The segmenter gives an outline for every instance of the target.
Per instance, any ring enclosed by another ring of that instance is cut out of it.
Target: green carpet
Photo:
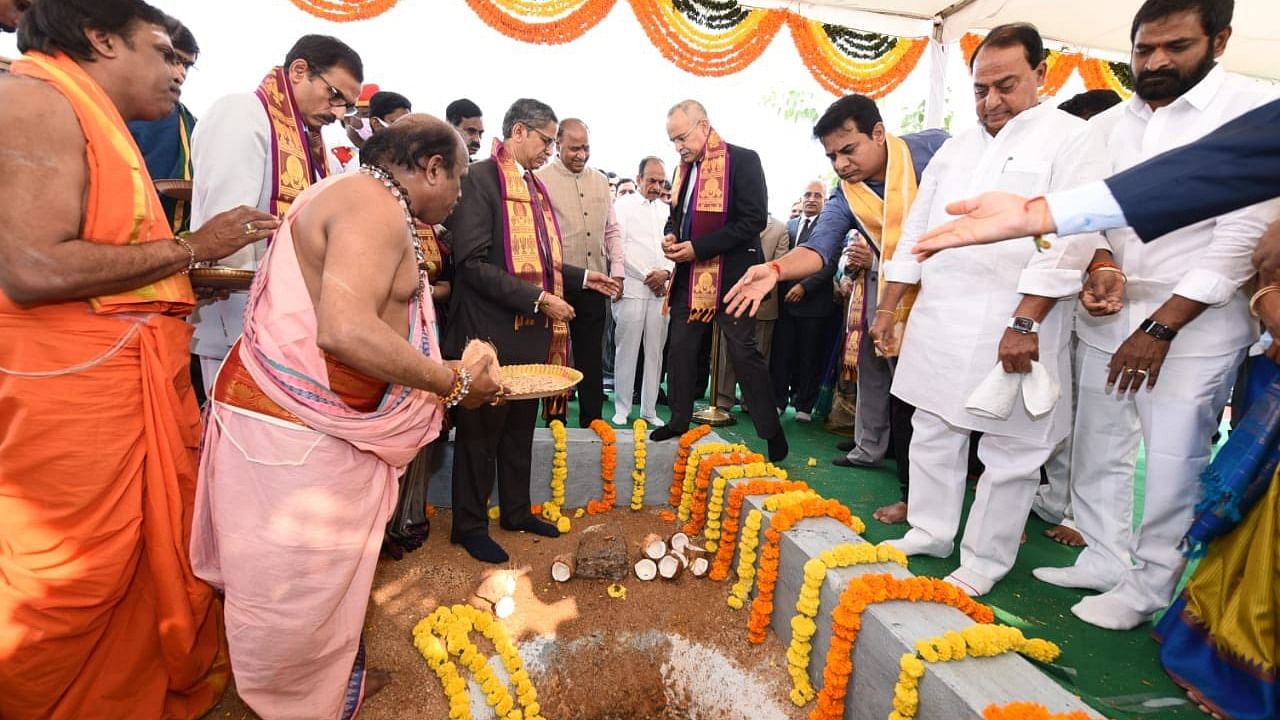
[[[982,601],[994,607],[998,622],[1018,627],[1029,636],[1047,639],[1059,644],[1063,651],[1058,663],[1044,669],[1053,678],[1109,718],[1205,718],[1161,669],[1150,624],[1128,632],[1107,631],[1084,623],[1070,613],[1069,607],[1085,594],[1041,583],[1032,577],[1031,570],[1044,565],[1063,566],[1070,564],[1078,551],[1055,543],[1042,534],[1048,525],[1033,515],[1027,525],[1028,542],[1021,548],[1014,570]],[[804,480],[822,495],[842,501],[868,524],[866,538],[874,543],[902,536],[907,525],[886,526],[872,519],[873,510],[898,499],[899,489],[891,460],[878,469],[852,469],[833,466],[829,461],[839,454],[834,445],[843,438],[825,431],[818,419],[811,423],[797,423],[790,410],[782,421],[791,447],[789,458],[781,464],[796,478]],[[943,577],[959,565],[958,537],[956,551],[949,559],[911,558],[910,569],[918,575]],[[747,444],[763,453],[765,449],[750,423],[749,417],[737,410],[738,424],[716,430],[724,437]],[[611,396],[606,402],[606,415],[613,409]],[[659,415],[667,418],[667,408],[659,405]],[[818,461],[815,467],[806,466],[810,457]]]

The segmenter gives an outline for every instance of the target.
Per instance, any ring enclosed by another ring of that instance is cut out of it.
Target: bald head
[[[467,162],[466,147],[456,129],[445,121],[425,113],[411,113],[405,115],[369,140],[361,150],[361,160],[363,164],[375,165],[389,170],[396,167],[412,170],[425,168],[428,160],[437,155],[445,172],[456,174],[459,164],[465,166]]]
[[[698,101],[693,99],[686,99],[674,105],[668,112],[668,119],[677,113],[681,113],[694,122],[708,119],[706,107]]]
[[[801,200],[801,212],[807,217],[812,217],[818,215],[821,211],[825,203],[825,187],[821,181],[813,180],[806,185]]]
[[[566,118],[560,122],[557,132],[557,141],[560,141],[564,136],[566,131],[579,132],[583,134],[589,134],[589,129],[585,122],[577,118]]]
[[[565,118],[559,125],[556,136],[559,159],[566,169],[575,174],[584,172],[591,155],[591,151],[588,126],[581,120],[576,118]]]

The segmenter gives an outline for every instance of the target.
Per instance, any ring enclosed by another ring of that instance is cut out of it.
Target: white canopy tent
[[[812,19],[861,30],[907,37],[931,37],[930,72],[934,79],[928,105],[928,125],[935,126],[941,118],[946,46],[969,32],[979,33],[1007,22],[1033,22],[1050,46],[1109,60],[1127,60],[1130,51],[1130,22],[1143,0],[740,0],[743,5],[790,10]],[[1280,79],[1280,0],[1236,0],[1233,21],[1233,34],[1222,62],[1226,68],[1239,73],[1272,80]]]

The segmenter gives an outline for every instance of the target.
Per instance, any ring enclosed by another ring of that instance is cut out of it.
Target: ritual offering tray
[[[176,200],[186,202],[190,202],[192,198],[192,192],[193,184],[191,180],[175,179],[158,179],[153,182],[158,192],[166,197]]]
[[[503,385],[509,390],[503,397],[507,400],[523,400],[552,397],[568,391],[582,381],[584,374],[573,368],[547,364],[526,364],[501,367]]]
[[[254,279],[255,271],[223,267],[204,267],[191,269],[188,276],[193,287],[235,291],[249,289]]]

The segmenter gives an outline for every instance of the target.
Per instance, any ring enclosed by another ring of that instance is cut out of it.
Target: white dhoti
[[[660,297],[646,298],[624,297],[613,305],[615,324],[615,373],[614,393],[615,417],[628,417],[631,411],[637,361],[643,339],[644,362],[641,392],[641,416],[646,419],[656,418],[656,406],[662,366],[662,355],[666,340],[668,323],[662,312],[664,300]]]
[[[1072,502],[1078,527],[1088,544],[1074,566],[1111,590],[1105,593],[1135,613],[1151,614],[1168,605],[1185,562],[1178,545],[1191,523],[1201,493],[1199,477],[1211,459],[1212,437],[1230,392],[1235,370],[1243,358],[1243,350],[1219,356],[1166,358],[1155,387],[1123,395],[1105,390],[1110,353],[1082,345],[1079,404],[1072,464]],[[1140,525],[1133,529],[1135,467],[1140,439],[1146,447],[1146,481]]]

